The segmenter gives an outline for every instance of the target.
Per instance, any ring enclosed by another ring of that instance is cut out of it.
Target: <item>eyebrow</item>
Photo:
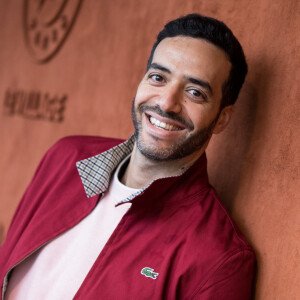
[[[189,77],[185,76],[185,79],[190,82],[194,84],[198,85],[204,88],[209,91],[212,96],[213,93],[212,89],[210,85],[207,81],[206,81],[199,79],[191,77]],[[171,71],[167,68],[162,66],[162,65],[155,63],[151,63],[149,69],[156,69],[166,73],[171,74]]]
[[[151,63],[150,67],[148,68],[151,69],[157,69],[163,72],[165,72],[169,74],[171,74],[171,71],[165,67],[162,66],[156,63]]]

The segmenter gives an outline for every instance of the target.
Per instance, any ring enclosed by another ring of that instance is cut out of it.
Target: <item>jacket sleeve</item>
[[[13,233],[15,226],[17,226],[18,221],[20,217],[23,213],[23,210],[27,208],[28,210],[28,201],[30,201],[27,196],[31,191],[34,187],[36,182],[40,175],[42,169],[48,156],[49,150],[48,150],[38,165],[31,180],[24,193],[19,203],[11,221],[7,234],[8,237],[11,233]]]
[[[252,250],[240,250],[224,260],[210,276],[206,282],[193,294],[192,299],[195,300],[211,300],[215,299],[220,300],[248,300],[253,299],[253,292],[255,269],[255,256]]]

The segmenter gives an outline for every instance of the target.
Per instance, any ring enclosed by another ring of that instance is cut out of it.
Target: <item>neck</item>
[[[203,149],[195,154],[182,158],[176,160],[166,161],[157,161],[150,159],[146,157],[140,152],[135,143],[132,153],[130,161],[121,179],[121,182],[128,187],[135,188],[139,189],[145,187],[153,181],[160,178],[173,176],[177,176],[181,174],[186,170],[203,154],[205,149]]]

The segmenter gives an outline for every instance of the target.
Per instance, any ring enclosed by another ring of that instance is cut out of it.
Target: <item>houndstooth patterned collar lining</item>
[[[111,177],[113,172],[126,156],[128,156],[132,151],[135,140],[134,134],[128,140],[102,153],[97,155],[77,162],[76,165],[83,185],[88,198],[104,192],[108,189]],[[142,191],[140,190],[136,193],[135,193],[121,202],[126,202],[130,200]]]

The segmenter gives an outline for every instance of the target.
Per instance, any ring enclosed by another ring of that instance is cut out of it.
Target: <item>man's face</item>
[[[219,109],[222,96],[222,86],[229,75],[231,64],[222,50],[205,40],[179,36],[172,38],[167,38],[160,42],[155,51],[153,57],[152,64],[139,85],[132,109],[133,120],[138,149],[148,158],[160,161],[179,159],[187,156],[198,157],[204,150],[212,134],[219,115]]]

